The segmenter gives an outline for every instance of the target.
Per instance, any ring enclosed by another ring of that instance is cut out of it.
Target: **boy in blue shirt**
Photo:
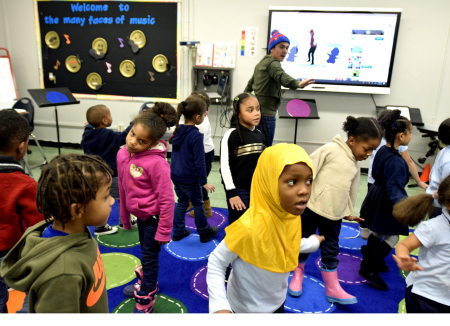
[[[123,132],[116,132],[107,128],[111,126],[113,119],[109,108],[101,104],[90,107],[86,113],[86,118],[88,123],[83,134],[81,144],[85,154],[100,156],[108,165],[113,170],[111,190],[111,195],[117,202],[120,215],[120,201],[118,185],[116,157],[119,150],[125,143],[126,138],[132,126],[132,122]],[[107,225],[95,227],[94,235],[103,235],[116,233],[118,229],[107,224]],[[136,225],[136,218],[131,218],[132,226]],[[119,226],[122,228],[121,221]]]

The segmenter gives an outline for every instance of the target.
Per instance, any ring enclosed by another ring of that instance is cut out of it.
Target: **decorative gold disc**
[[[86,81],[87,83],[90,88],[94,90],[97,90],[97,86],[101,86],[102,84],[102,80],[101,76],[97,73],[91,73],[87,76]]]
[[[132,77],[135,73],[135,64],[130,60],[126,60],[122,61],[119,68],[120,72],[124,77],[128,78]]]
[[[143,48],[146,44],[146,39],[145,35],[142,31],[138,30],[136,30],[131,33],[130,38],[139,48]]]
[[[75,55],[71,55],[67,57],[65,61],[65,65],[68,71],[72,73],[77,73],[81,68],[81,61]]]
[[[95,51],[96,50],[98,56],[102,51],[105,55],[107,53],[108,47],[106,40],[102,38],[97,38],[93,41],[92,46],[92,47]]]
[[[162,73],[166,71],[167,69],[168,62],[167,58],[163,55],[162,54],[158,54],[153,58],[152,65],[156,72]]]
[[[45,36],[45,43],[47,44],[49,48],[54,49],[55,49],[59,48],[60,44],[60,39],[58,34],[54,31],[49,31]]]

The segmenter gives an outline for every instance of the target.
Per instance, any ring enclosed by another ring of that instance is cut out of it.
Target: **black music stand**
[[[57,107],[58,106],[77,104],[81,103],[74,98],[70,90],[66,87],[62,87],[58,88],[38,89],[29,89],[28,91],[29,93],[40,108],[55,106],[55,115],[57,134],[58,149],[58,153],[61,154],[59,127]]]
[[[315,100],[311,99],[282,99],[280,106],[278,110],[279,114],[279,118],[291,119],[295,119],[294,145],[296,143],[297,135],[298,119],[321,119],[318,115],[317,106]]]

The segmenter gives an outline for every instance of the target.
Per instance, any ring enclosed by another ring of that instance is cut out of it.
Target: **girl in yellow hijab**
[[[263,313],[284,312],[284,304],[286,297],[289,273],[297,266],[299,252],[312,252],[317,250],[323,237],[314,235],[302,240],[300,216],[305,209],[311,193],[313,167],[310,158],[302,148],[296,145],[283,143],[265,149],[259,159],[252,181],[250,196],[250,207],[241,218],[225,229],[226,237],[209,257],[207,278],[209,297],[209,312]],[[234,266],[229,277],[227,292],[224,285],[225,272],[230,263]]]

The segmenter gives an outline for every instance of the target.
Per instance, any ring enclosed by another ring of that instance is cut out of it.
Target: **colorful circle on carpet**
[[[403,301],[400,301],[398,309],[398,313],[400,314],[404,314],[408,313],[406,311],[405,299],[401,300]]]
[[[69,98],[64,94],[60,92],[55,91],[51,91],[46,94],[46,99],[51,103],[64,103],[69,102]]]
[[[208,259],[212,251],[218,246],[219,242],[214,239],[205,243],[201,243],[198,234],[191,234],[191,235],[178,241],[171,241],[167,244],[164,247],[168,253],[175,257],[183,260],[192,261],[197,261],[204,260]]]
[[[307,117],[311,114],[311,109],[309,105],[304,101],[299,99],[293,99],[287,103],[286,110],[288,114],[292,117]]]
[[[367,283],[367,281],[362,278],[357,274],[360,268],[360,264],[363,258],[357,256],[346,254],[339,253],[337,257],[339,263],[337,269],[338,275],[338,279],[341,283],[350,284],[360,285],[363,283]],[[315,261],[315,265],[320,269],[322,260],[321,256]]]
[[[303,293],[298,297],[294,297],[287,293],[286,297],[286,301],[284,306],[285,312],[298,313],[313,313],[317,314],[324,313],[331,313],[336,307],[336,305],[327,301],[326,296],[325,288],[324,284],[320,281],[308,275],[304,275],[304,278],[302,286]],[[289,284],[293,274],[291,271],[288,282]]]
[[[227,219],[224,215],[214,210],[212,210],[212,217],[208,218],[207,220],[211,227],[212,226],[216,226],[220,228],[220,227],[224,225]],[[189,215],[189,211],[185,216],[185,221],[186,227],[190,229],[191,230],[196,230],[195,219]]]
[[[207,283],[206,279],[207,271],[207,265],[205,265],[200,268],[194,272],[194,274],[191,279],[191,289],[193,292],[201,297],[206,300],[209,300],[209,295],[207,289]]]
[[[352,250],[360,250],[362,245],[365,245],[368,241],[363,239],[362,240],[360,230],[349,226],[343,225],[342,225],[339,237],[339,247]]]
[[[106,289],[109,289],[121,286],[131,281],[136,278],[136,274],[133,270],[141,264],[140,260],[136,257],[132,255],[119,252],[110,253],[101,254],[104,266],[106,277]]]
[[[155,303],[154,304],[154,313],[188,313],[186,306],[180,301],[164,294],[157,294]],[[113,311],[114,314],[121,313],[132,313],[135,307],[136,303],[134,299],[128,298],[120,303]]]
[[[118,230],[115,234],[101,235],[95,237],[98,243],[106,247],[119,248],[125,248],[134,247],[140,245],[139,239],[139,235],[137,225],[130,230],[121,229],[117,224]]]
[[[405,279],[406,279],[410,272],[411,271],[404,271],[400,269],[399,268],[400,275]]]

